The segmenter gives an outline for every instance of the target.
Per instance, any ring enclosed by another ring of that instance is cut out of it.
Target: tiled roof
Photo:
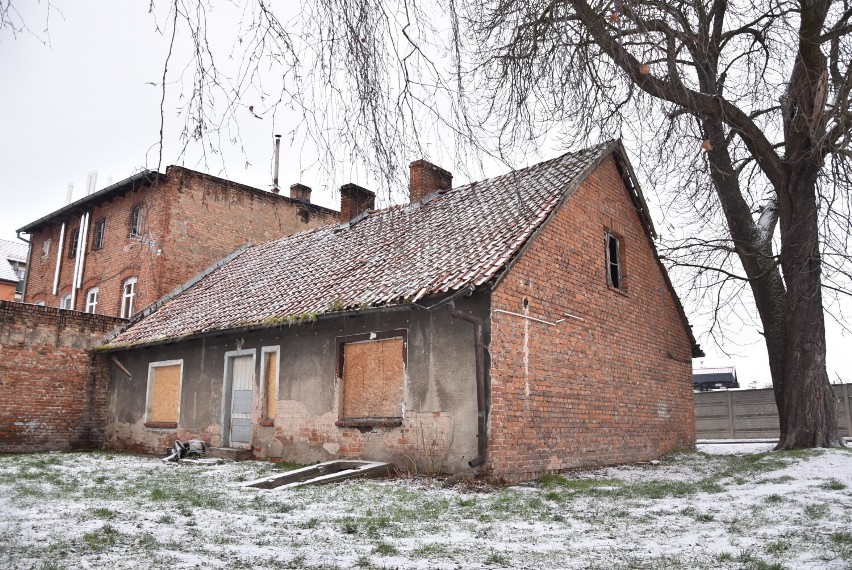
[[[19,279],[17,275],[11,267],[10,261],[26,262],[28,250],[28,247],[22,243],[18,243],[0,239],[0,280],[18,283]]]
[[[619,143],[606,143],[491,179],[433,194],[416,203],[362,214],[347,224],[328,226],[257,245],[251,246],[162,304],[107,343],[112,346],[135,343],[147,343],[216,330],[225,330],[350,309],[415,302],[420,299],[483,284],[495,278],[568,192],[572,191]]]

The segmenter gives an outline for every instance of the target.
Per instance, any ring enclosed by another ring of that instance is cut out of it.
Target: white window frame
[[[77,228],[71,235],[71,239],[69,242],[69,259],[76,259],[79,249],[81,233],[81,229]]]
[[[120,317],[129,319],[133,314],[134,305],[136,293],[136,286],[138,282],[137,277],[130,277],[123,282],[122,287]]]
[[[71,310],[73,308],[71,305],[72,294],[69,291],[69,293],[61,297],[59,307],[61,309]]]
[[[95,287],[88,290],[86,296],[86,303],[85,312],[87,313],[96,314],[96,311],[98,302],[99,288]]]
[[[131,216],[129,232],[129,238],[136,238],[141,236],[142,214],[142,204],[140,203],[133,206],[131,210]]]
[[[51,243],[52,240],[49,238],[43,242],[42,247],[42,253],[41,257],[42,259],[46,259],[49,255],[50,251]]]
[[[92,242],[92,250],[98,250],[102,249],[104,245],[105,235],[105,226],[106,218],[102,218],[95,221],[94,230],[94,234]]]
[[[155,378],[154,372],[157,367],[165,367],[179,365],[180,369],[178,388],[176,424],[180,425],[181,404],[183,373],[183,359],[176,360],[158,361],[149,363],[147,382],[146,395],[145,422],[151,422],[151,414],[153,406],[151,399],[153,395],[153,382]],[[168,428],[160,428],[163,429],[170,429]]]
[[[261,361],[260,374],[262,387],[261,388],[261,402],[262,408],[260,416],[262,420],[270,420],[274,419],[267,416],[267,412],[266,405],[270,400],[277,401],[281,375],[280,364],[280,345],[274,346],[264,346],[261,350]],[[266,372],[267,363],[271,358],[275,364],[276,378],[274,385],[275,392],[267,395]]]

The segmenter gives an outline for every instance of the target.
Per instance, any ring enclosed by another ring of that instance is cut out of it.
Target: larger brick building
[[[338,212],[310,203],[310,188],[300,185],[291,187],[291,198],[176,166],[169,166],[164,175],[154,171],[144,171],[78,200],[21,228],[18,232],[30,234],[30,248],[24,302],[99,314],[128,318],[244,244],[261,242],[338,221]]]
[[[366,209],[344,224],[317,229],[246,248],[114,335],[100,351],[111,356],[106,439],[108,447],[161,452],[176,438],[201,438],[211,445],[252,449],[255,456],[305,462],[337,458],[381,459],[426,470],[483,475],[510,483],[573,467],[640,461],[695,442],[691,358],[701,354],[653,244],[654,228],[620,142],[612,142],[486,181],[451,189],[451,174],[422,160],[411,164],[411,204],[378,211]]]

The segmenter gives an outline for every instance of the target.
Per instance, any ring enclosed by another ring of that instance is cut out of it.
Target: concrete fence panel
[[[742,439],[779,438],[779,420],[772,389],[695,392],[696,438],[701,439]],[[837,417],[839,434],[844,437],[852,436],[852,417],[850,400],[852,389],[848,384],[832,385],[837,401]]]

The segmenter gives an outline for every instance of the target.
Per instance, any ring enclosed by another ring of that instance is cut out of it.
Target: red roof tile
[[[171,298],[108,342],[108,346],[154,342],[214,330],[224,330],[300,318],[350,309],[415,302],[423,298],[484,284],[497,276],[567,193],[573,190],[619,143],[606,143],[501,176],[428,196],[420,202],[362,214],[346,224],[327,226],[250,247]]]

